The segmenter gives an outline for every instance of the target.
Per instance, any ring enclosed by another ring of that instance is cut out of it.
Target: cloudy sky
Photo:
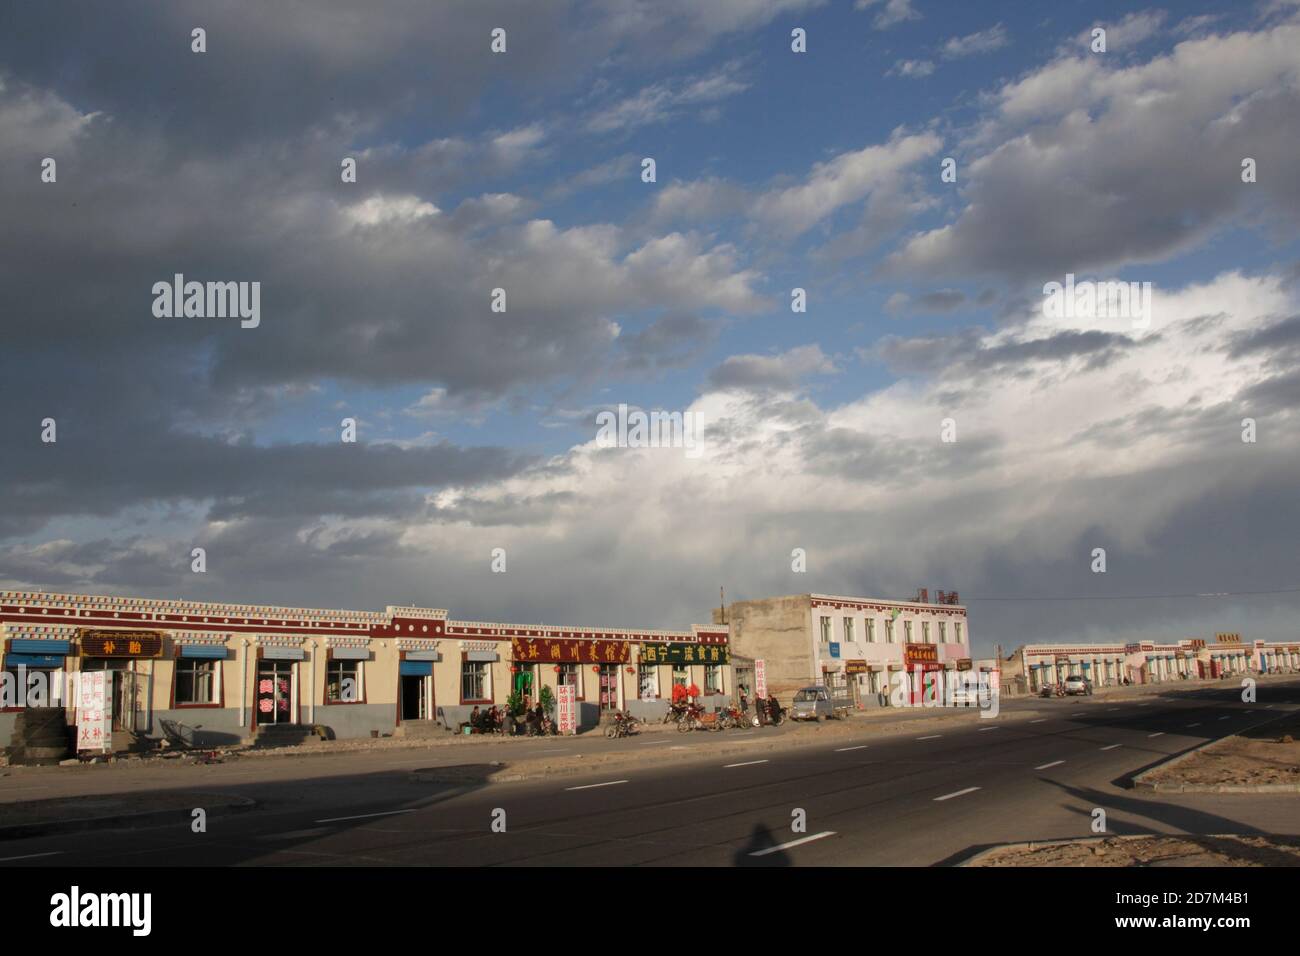
[[[486,620],[682,627],[704,621],[718,601],[811,591],[905,599],[920,586],[960,590],[979,654],[1029,640],[1296,635],[1300,392],[1300,6],[1293,2],[1141,4],[910,0],[568,0],[276,0],[264,3],[8,3],[0,17],[0,586],[368,609],[409,602]],[[154,316],[152,286],[179,272],[188,279],[261,282],[261,321]],[[600,446],[596,416],[617,405],[691,414],[703,429],[697,450]],[[1043,285],[1075,279],[1152,283],[1151,320],[1046,312]],[[192,548],[206,548],[207,572],[191,571]],[[357,442],[342,441],[342,419],[356,419]],[[505,549],[506,573],[492,572],[492,549]],[[1093,573],[1093,549],[1106,549],[1106,573]],[[792,311],[792,289],[806,290],[807,311]]]

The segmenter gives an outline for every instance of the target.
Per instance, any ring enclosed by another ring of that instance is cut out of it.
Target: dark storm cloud
[[[680,367],[688,364],[700,356],[705,349],[716,340],[719,330],[716,322],[710,322],[692,313],[672,312],[659,317],[644,329],[634,334],[621,336],[621,346],[625,354],[625,365],[630,370],[642,371]]]
[[[936,432],[932,441],[900,441],[896,436],[877,436],[844,427],[826,427],[823,422],[785,434],[781,442],[795,442],[808,468],[813,472],[870,484],[884,483],[913,482],[942,471],[951,470],[970,476],[997,463],[1002,441],[994,435],[964,436],[960,442],[943,443]]]
[[[1119,75],[1103,57],[1057,59],[998,90],[999,110],[977,133],[977,158],[968,164],[961,212],[951,224],[919,235],[888,260],[884,274],[962,275],[991,274],[1039,281],[1067,273],[1159,261],[1195,245],[1236,221],[1274,223],[1292,236],[1300,216],[1300,177],[1263,173],[1287,169],[1300,148],[1300,89],[1295,82],[1300,25],[1292,23],[1266,31],[1209,37],[1183,43],[1170,54]],[[1243,156],[1257,161],[1257,182],[1241,182]]]
[[[875,353],[893,369],[904,374],[932,374],[958,365],[971,370],[999,370],[1011,373],[1019,367],[1037,364],[1063,363],[1076,358],[1087,357],[1087,369],[1100,368],[1119,357],[1125,349],[1141,347],[1156,341],[1155,335],[1139,341],[1117,334],[1098,331],[1078,332],[1063,332],[1044,338],[983,347],[980,343],[982,335],[978,330],[964,330],[952,335],[904,339],[896,336],[884,337]]]
[[[1269,325],[1260,330],[1237,337],[1233,342],[1228,352],[1231,357],[1236,358],[1260,352],[1293,351],[1300,345],[1300,314]]]

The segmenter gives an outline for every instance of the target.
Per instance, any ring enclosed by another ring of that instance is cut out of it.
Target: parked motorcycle
[[[639,729],[636,719],[631,715],[623,711],[615,711],[612,715],[612,719],[606,728],[606,737],[611,738],[627,737],[637,733]]]

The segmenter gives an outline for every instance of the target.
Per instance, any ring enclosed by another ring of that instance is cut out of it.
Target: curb
[[[1010,850],[1018,850],[1060,847],[1073,845],[1084,846],[1101,843],[1120,841],[1124,842],[1163,837],[1186,838],[1198,838],[1207,837],[1215,839],[1232,838],[1240,838],[1246,836],[1255,836],[1259,834],[1197,834],[1153,833],[1118,835],[1068,839],[1015,842],[990,846],[955,865],[960,868],[972,866],[994,855]]]
[[[1132,788],[1160,793],[1300,793],[1300,784],[1265,784],[1245,785],[1227,784],[1190,784],[1152,781],[1148,778],[1157,772],[1174,767],[1190,759],[1211,747],[1238,736],[1239,732],[1228,736],[1209,741],[1159,763],[1131,777],[1129,781]],[[1295,715],[1292,713],[1281,713],[1247,729],[1252,730]]]
[[[35,823],[0,826],[0,841],[87,831],[91,830],[133,828],[176,821],[191,821],[193,808],[175,808],[173,809],[39,822]],[[257,801],[244,797],[223,797],[231,802],[207,810],[208,817],[251,810],[257,806]]]

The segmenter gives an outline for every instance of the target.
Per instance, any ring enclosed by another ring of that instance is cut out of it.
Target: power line
[[[1300,587],[1292,588],[1261,590],[1188,593],[1117,595],[1025,597],[979,597],[967,599],[961,603],[967,604],[978,602],[1058,602],[1085,601],[1112,601],[1211,598],[1289,594],[1300,593]]]

